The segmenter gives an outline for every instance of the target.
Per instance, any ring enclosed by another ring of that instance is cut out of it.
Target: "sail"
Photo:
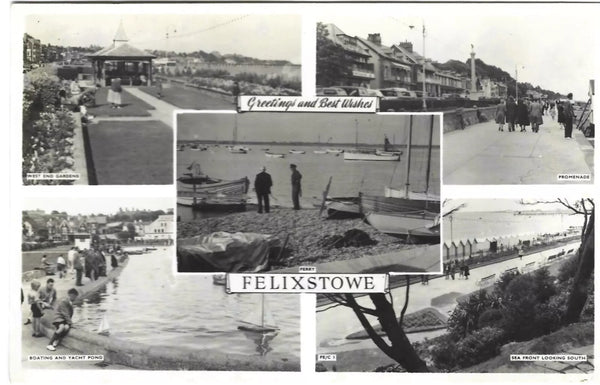
[[[105,314],[102,319],[99,325],[97,332],[97,334],[104,335],[109,335],[110,333],[110,328],[106,314]]]
[[[261,333],[279,330],[279,328],[276,324],[275,320],[266,303],[264,295],[261,295],[260,301],[252,312],[239,321],[240,324],[237,328],[241,330]]]

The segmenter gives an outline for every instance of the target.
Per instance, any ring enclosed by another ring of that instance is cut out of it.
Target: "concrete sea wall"
[[[462,110],[462,118],[464,127],[479,123],[479,119],[476,112],[479,111],[480,115],[484,117],[486,121],[495,121],[495,116],[496,106],[493,107],[484,107],[476,109],[472,108]],[[451,111],[444,111],[443,117],[444,133],[460,129],[460,113],[459,115],[455,109]]]

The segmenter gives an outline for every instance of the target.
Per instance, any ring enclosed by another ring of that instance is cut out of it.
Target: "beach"
[[[232,232],[248,232],[275,235],[283,242],[289,233],[289,239],[286,248],[290,250],[290,254],[276,265],[271,265],[272,269],[291,267],[301,265],[353,259],[368,255],[375,255],[413,247],[405,244],[397,238],[380,233],[360,219],[331,220],[320,217],[318,209],[305,209],[298,211],[286,208],[273,208],[269,214],[259,214],[255,211],[232,214],[220,217],[206,218],[191,222],[179,222],[177,228],[179,238],[186,238],[201,235],[206,235],[217,231]],[[347,231],[355,229],[365,232],[376,244],[360,246],[336,247],[327,248],[323,243],[331,236],[343,236]]]

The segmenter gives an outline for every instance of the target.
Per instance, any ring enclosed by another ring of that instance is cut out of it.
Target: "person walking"
[[[269,196],[271,194],[272,180],[271,175],[266,172],[266,168],[267,167],[263,166],[260,173],[257,174],[255,179],[254,186],[257,197],[258,203],[258,213],[262,213],[264,208],[265,213],[270,213]]]
[[[233,101],[234,105],[238,106],[238,101],[241,90],[238,81],[235,81],[232,88]]]
[[[500,131],[504,131],[503,127],[506,121],[506,114],[507,108],[504,100],[501,100],[500,104],[497,106],[495,116],[495,120],[496,122],[499,126],[498,130]]]
[[[466,280],[468,280],[470,275],[470,269],[468,264],[465,264],[464,269],[464,275]]]
[[[506,121],[508,125],[508,131],[510,132],[514,132],[515,130],[515,122],[517,118],[517,105],[514,100],[514,99],[511,95],[508,99],[506,106]]]
[[[107,102],[111,104],[111,108],[121,108],[122,103],[121,92],[122,94],[121,79],[119,78],[112,78],[111,81],[111,86],[108,92],[107,98]]]
[[[530,111],[530,119],[532,127],[532,131],[535,133],[539,133],[539,126],[543,124],[542,107],[538,99],[535,99],[531,104],[529,109]]]
[[[72,325],[73,307],[73,303],[77,298],[79,293],[76,289],[72,288],[68,290],[67,297],[60,300],[57,307],[53,321],[56,330],[46,348],[51,351],[55,351],[57,347],[69,331]]]
[[[455,263],[451,265],[450,269],[450,273],[452,280],[455,280],[456,268],[456,263]]]
[[[565,123],[565,119],[563,102],[559,100],[556,101],[557,117],[558,115],[557,120],[559,124],[561,129],[564,129]]]
[[[528,108],[523,99],[519,99],[517,106],[517,121],[520,127],[520,132],[526,132],[526,128],[529,124],[529,115]]]
[[[564,125],[565,125],[564,136],[565,138],[570,139],[572,138],[572,133],[574,114],[573,103],[572,99],[574,94],[570,93],[567,96],[567,100],[563,103]]]
[[[300,210],[300,206],[299,199],[302,195],[301,184],[302,174],[297,170],[297,166],[291,163],[290,168],[292,171],[291,177],[292,195],[293,206],[294,210]]]
[[[76,247],[71,247],[67,254],[67,258],[68,268],[71,273],[72,273],[75,271],[74,266],[74,262],[76,251]]]
[[[83,257],[79,252],[74,253],[73,268],[75,269],[76,275],[76,286],[83,286],[82,281],[83,274],[84,270],[84,266]]]

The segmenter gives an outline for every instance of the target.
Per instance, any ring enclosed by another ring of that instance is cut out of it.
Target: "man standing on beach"
[[[266,171],[266,167],[263,166],[260,173],[256,175],[254,184],[255,190],[257,196],[258,204],[258,213],[263,213],[263,202],[264,204],[264,209],[265,213],[270,213],[269,196],[271,192],[272,183],[272,179],[270,175]]]
[[[57,346],[59,345],[61,341],[66,335],[70,329],[72,324],[73,308],[73,303],[79,294],[77,290],[71,287],[68,292],[68,297],[60,300],[54,316],[53,325],[55,326],[56,330],[51,339],[49,345],[47,345],[47,349],[51,351],[55,351]]]
[[[567,96],[568,99],[563,103],[563,110],[565,129],[564,133],[564,137],[570,139],[572,138],[572,130],[573,126],[574,112],[572,102],[573,94],[569,93]]]
[[[299,199],[302,194],[301,187],[301,180],[302,176],[298,170],[297,172],[297,166],[291,163],[290,168],[292,171],[291,177],[292,193],[292,197],[294,208],[294,210],[300,210],[300,206]]]

